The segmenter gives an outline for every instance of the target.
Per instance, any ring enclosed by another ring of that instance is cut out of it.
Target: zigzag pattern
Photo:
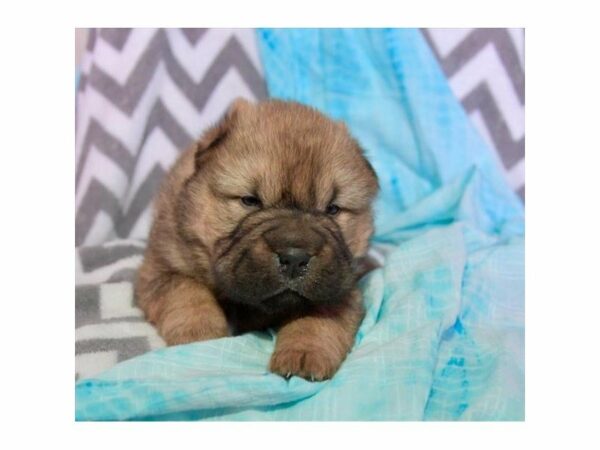
[[[76,245],[100,243],[111,237],[146,237],[149,225],[149,208],[159,183],[178,153],[187,147],[201,131],[219,118],[237,95],[259,101],[267,96],[252,30],[152,29],[91,29],[86,53],[82,62],[82,71],[77,98],[76,166]]]
[[[144,250],[144,241],[129,240],[121,241],[116,240],[102,246],[80,247],[76,250],[76,278],[77,282],[75,290],[76,303],[75,328],[76,379],[89,377],[108,369],[118,362],[137,356],[165,345],[153,327],[144,320],[143,312],[134,304],[133,284]]]
[[[525,142],[524,119],[524,86],[525,82],[523,64],[523,30],[495,29],[423,29],[423,34],[448,78],[451,87],[483,136],[496,152],[499,161],[506,171],[507,179],[515,191],[524,199],[525,178],[524,173]]]

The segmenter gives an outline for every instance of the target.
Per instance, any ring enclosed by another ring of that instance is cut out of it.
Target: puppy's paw
[[[311,381],[320,381],[331,378],[341,365],[342,359],[329,355],[325,352],[313,349],[282,348],[275,351],[271,358],[270,365],[270,370],[286,378],[296,375]]]

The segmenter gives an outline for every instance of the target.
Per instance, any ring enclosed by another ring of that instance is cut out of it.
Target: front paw
[[[331,378],[336,372],[344,359],[317,349],[282,348],[275,351],[271,358],[270,365],[270,370],[273,372],[288,378],[294,375],[313,381],[320,381]]]

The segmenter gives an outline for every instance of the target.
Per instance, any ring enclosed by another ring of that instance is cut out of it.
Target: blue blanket
[[[268,361],[274,347],[275,335],[265,332],[158,350],[119,364],[99,376],[76,384],[76,419],[81,420],[458,420],[524,420],[524,218],[522,204],[505,183],[499,166],[454,97],[430,50],[417,30],[261,30],[257,32],[270,95],[307,103],[346,123],[365,150],[379,176],[382,190],[376,206],[376,233],[373,243],[386,251],[385,265],[361,280],[367,313],[358,333],[355,346],[334,379],[323,382],[309,382],[294,376],[289,381],[267,372]]]

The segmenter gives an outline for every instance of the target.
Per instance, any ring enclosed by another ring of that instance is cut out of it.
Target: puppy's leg
[[[352,347],[358,327],[364,315],[360,290],[354,290],[350,295],[349,301],[342,307],[332,311],[317,313],[294,320],[281,327],[278,332],[276,346],[270,362],[270,370],[286,377],[296,375],[311,380],[321,380],[330,378],[334,375]]]
[[[136,295],[139,305],[144,311],[148,320],[157,326],[159,333],[164,339],[168,345],[176,345],[228,336],[229,332],[226,317],[210,290],[195,280],[178,274],[163,275],[146,284],[142,271],[141,275],[136,286]]]

